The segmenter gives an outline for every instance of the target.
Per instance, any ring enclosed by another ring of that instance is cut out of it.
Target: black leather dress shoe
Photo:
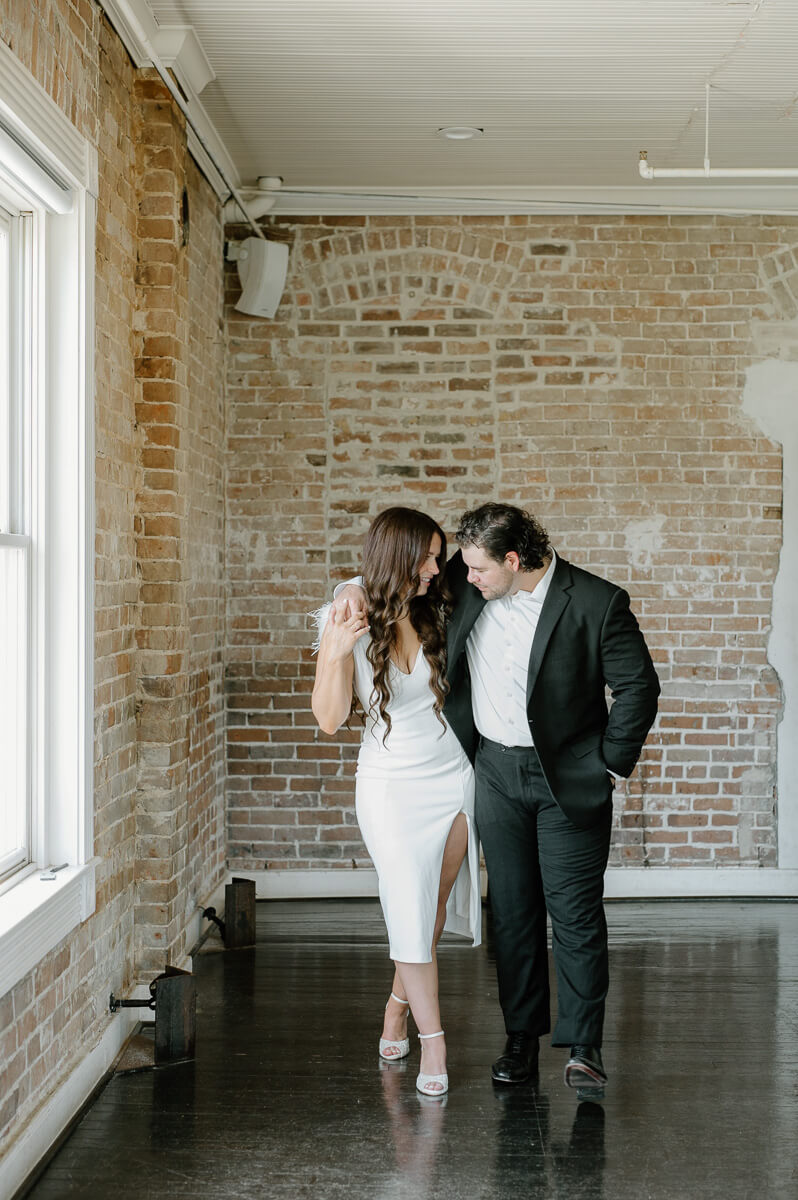
[[[594,1089],[603,1091],[608,1078],[603,1066],[600,1048],[586,1045],[572,1045],[570,1057],[565,1067],[564,1080],[566,1086],[576,1088],[580,1092]]]
[[[504,1052],[493,1064],[491,1070],[492,1079],[497,1083],[506,1084],[524,1083],[537,1074],[539,1046],[538,1038],[523,1032],[508,1034]]]

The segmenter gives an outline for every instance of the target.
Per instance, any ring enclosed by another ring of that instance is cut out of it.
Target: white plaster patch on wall
[[[639,568],[651,567],[653,561],[654,553],[662,547],[662,530],[665,523],[665,517],[660,515],[628,522],[624,529],[624,539],[632,563]]]
[[[780,678],[783,691],[783,717],[778,729],[778,860],[780,869],[798,867],[798,741],[794,734],[798,713],[798,362],[770,360],[751,366],[747,371],[742,410],[754,420],[765,436],[783,446],[783,540],[778,572],[774,583],[772,625],[768,646],[768,659]]]
[[[775,321],[753,320],[751,324],[751,334],[758,353],[764,358],[798,361],[798,321],[793,320]]]

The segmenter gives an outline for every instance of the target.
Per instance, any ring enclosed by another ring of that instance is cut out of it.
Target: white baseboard
[[[122,1009],[110,1020],[99,1041],[85,1056],[28,1121],[2,1158],[0,1200],[9,1200],[41,1161],[111,1067],[140,1017],[134,1011]]]
[[[605,878],[605,897],[609,899],[647,899],[798,898],[798,870],[728,868],[718,869],[674,868],[608,869]],[[379,895],[375,870],[323,870],[306,870],[236,871],[236,876],[254,879],[258,899],[367,898]],[[485,881],[483,872],[483,896],[485,891]]]
[[[627,868],[608,870],[605,877],[605,899],[722,899],[729,898],[798,899],[798,870],[766,868],[723,868],[713,869],[691,868]]]
[[[256,895],[258,899],[365,898],[378,896],[377,873],[372,869],[342,870],[322,870],[294,870],[236,871],[235,877],[253,879],[256,884]]]
[[[256,895],[258,899],[370,898],[378,896],[378,885],[376,871],[372,869],[344,870],[276,870],[247,872],[236,871],[236,876],[254,879],[256,883]],[[486,876],[483,870],[481,876],[483,897],[486,889]]]

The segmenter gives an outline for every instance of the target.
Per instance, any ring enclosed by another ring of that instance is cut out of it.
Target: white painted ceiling
[[[713,167],[798,165],[798,0],[279,0],[148,0],[159,25],[192,25],[216,76],[203,91],[200,100],[246,185],[262,175],[283,176],[285,192],[276,211],[319,211],[319,203],[288,194],[297,191],[351,191],[510,198],[517,204],[655,206],[798,211],[798,179],[766,181],[643,181],[638,175],[638,152],[646,148],[651,166],[701,166],[704,158],[704,83],[711,83],[710,152]],[[484,128],[482,139],[449,144],[435,135],[438,127],[468,124]],[[351,200],[325,209],[360,211]]]

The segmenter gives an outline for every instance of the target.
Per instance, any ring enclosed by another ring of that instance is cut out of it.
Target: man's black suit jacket
[[[660,688],[652,660],[624,590],[559,558],[542,608],[530,655],[527,686],[527,712],[531,734],[553,797],[575,825],[588,828],[600,819],[611,799],[612,785],[607,769],[626,777],[632,772],[655,716]],[[446,579],[456,601],[447,631],[447,671],[450,689],[443,712],[472,761],[475,756],[477,736],[473,720],[466,640],[486,602],[467,578],[467,569],[458,550],[446,566]],[[608,713],[605,686],[611,690],[613,701]]]

